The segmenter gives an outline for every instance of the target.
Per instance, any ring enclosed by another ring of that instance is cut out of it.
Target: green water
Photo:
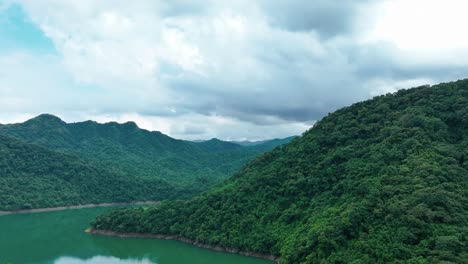
[[[88,234],[84,232],[91,220],[96,216],[110,208],[90,208],[84,209],[59,211],[42,213],[20,214],[0,216],[0,263],[25,264],[33,263],[42,264],[185,264],[267,264],[272,262],[260,259],[252,258],[197,248],[181,242],[151,239],[127,238],[120,238]]]

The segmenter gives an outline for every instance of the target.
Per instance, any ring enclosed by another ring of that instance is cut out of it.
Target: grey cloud
[[[431,79],[437,82],[460,79],[465,77],[468,70],[468,66],[464,65],[458,65],[452,62],[440,63],[429,63],[424,60],[420,60],[411,57],[411,54],[402,54],[397,47],[383,43],[379,43],[364,45],[358,45],[354,43],[348,43],[350,44],[340,48],[340,52],[346,55],[348,62],[353,65],[355,71],[355,75],[359,77],[363,82],[369,79],[378,78],[383,79],[404,80],[422,78]]]
[[[207,132],[207,129],[203,127],[199,126],[187,125],[189,126],[184,126],[183,129],[179,133],[193,136],[194,135],[201,135]]]
[[[283,28],[287,30],[296,31],[315,31],[326,38],[341,34],[346,33],[352,30],[358,6],[371,1],[372,0],[312,0],[307,2],[307,4],[300,0],[282,0],[274,1],[266,0],[260,1],[261,5],[265,10],[272,24]]]
[[[169,17],[173,16],[196,15],[203,15],[209,10],[211,5],[211,1],[204,1],[182,0],[173,0],[169,1],[163,1],[159,10],[163,16],[167,16]]]
[[[311,67],[311,73],[316,77],[308,79],[309,73],[304,70],[292,76],[280,68],[270,65],[270,69],[275,75],[275,79],[271,81],[264,81],[254,82],[247,86],[239,86],[231,84],[227,84],[222,80],[215,80],[211,79],[206,81],[202,79],[192,80],[179,80],[168,83],[176,93],[183,93],[190,99],[182,102],[183,107],[202,114],[215,113],[234,117],[240,120],[249,121],[261,125],[270,124],[279,120],[286,122],[294,121],[305,122],[318,119],[337,108],[357,99],[365,99],[368,94],[356,90],[358,80],[351,76],[332,76],[340,74],[338,69],[332,67],[321,71],[318,66]],[[223,89],[217,89],[212,87],[220,84],[224,83]],[[265,89],[256,91],[255,87],[265,87]],[[267,116],[276,117],[276,119],[268,119]],[[317,72],[313,73],[314,67]],[[329,79],[325,80],[326,75]]]
[[[288,47],[275,46],[257,53],[256,59],[261,67],[274,78],[262,80],[253,79],[248,83],[230,81],[234,76],[212,76],[208,79],[195,75],[191,75],[167,80],[167,84],[177,93],[186,95],[190,100],[182,102],[183,107],[201,114],[207,114],[215,113],[254,123],[258,125],[268,125],[285,122],[312,122],[339,108],[350,104],[354,102],[367,99],[373,95],[378,87],[369,87],[368,83],[376,80],[391,81],[395,82],[416,79],[427,79],[438,81],[463,78],[466,68],[454,65],[441,65],[418,63],[414,61],[407,62],[408,58],[401,56],[396,48],[388,45],[362,44],[350,42],[338,46],[324,47],[326,53],[319,57],[311,55],[302,47],[302,43],[295,43]]]
[[[99,43],[106,60],[99,61],[71,52],[71,59],[83,58],[84,69],[107,69],[94,80],[96,86],[103,87],[99,93],[72,91],[65,92],[61,87],[68,85],[70,80],[60,81],[54,86],[44,80],[56,80],[57,76],[66,76],[77,69],[51,70],[36,77],[42,82],[22,74],[17,74],[19,82],[10,77],[7,85],[40,86],[49,92],[15,94],[19,99],[29,98],[28,102],[15,104],[8,109],[3,103],[2,110],[16,110],[18,105],[25,109],[29,101],[36,102],[30,108],[36,111],[56,112],[51,110],[95,113],[99,115],[131,113],[173,121],[169,126],[174,135],[198,138],[218,136],[224,138],[243,132],[245,137],[254,137],[268,129],[269,136],[287,135],[288,127],[295,126],[296,132],[336,109],[370,97],[376,93],[382,93],[377,85],[391,86],[406,80],[427,79],[435,82],[463,78],[468,68],[453,61],[443,63],[420,60],[411,54],[406,54],[394,46],[383,43],[363,43],[357,39],[358,19],[368,19],[367,15],[360,18],[360,8],[378,0],[318,0],[312,1],[289,0],[229,1],[198,1],[179,0],[175,1],[139,1],[135,12],[122,12],[123,17],[138,18],[142,12],[155,24],[148,25],[137,19],[131,19],[142,32],[134,35],[120,37],[119,32],[115,32],[116,41]],[[148,75],[139,73],[134,66],[146,62],[146,51],[150,56],[154,46],[164,46],[154,58],[156,67]],[[235,121],[239,128],[216,123],[205,123],[201,116],[207,119],[216,116]],[[177,55],[198,54],[203,63],[184,67],[186,61]],[[131,62],[116,70],[116,74],[107,80],[107,70],[111,71],[113,64],[119,64],[118,56]],[[165,46],[157,33],[169,29],[177,28],[177,34],[165,36],[171,41]],[[46,98],[39,104],[33,97],[37,94],[60,95],[59,99]],[[82,38],[92,42],[87,34],[96,34],[105,40],[106,35],[91,29],[89,33],[83,29]],[[38,71],[19,66],[16,72],[28,71],[33,74]],[[66,34],[69,28],[60,28],[64,23],[51,23]],[[239,33],[228,31],[232,25],[240,27]],[[94,50],[95,46],[77,44],[81,48]],[[120,7],[127,11],[128,1],[122,1]],[[69,22],[66,16],[59,16],[59,21]],[[40,62],[34,60],[37,68],[45,68]],[[81,16],[76,16],[71,22],[81,21]],[[2,98],[13,95],[3,91]],[[197,120],[183,119],[197,115]],[[130,45],[135,38],[139,45]],[[46,22],[53,14],[44,16]],[[145,3],[150,3],[148,12]],[[38,5],[39,14],[43,9]],[[7,72],[6,76],[16,76]],[[25,65],[32,64],[25,60]]]

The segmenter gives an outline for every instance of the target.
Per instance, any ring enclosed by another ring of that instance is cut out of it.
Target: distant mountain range
[[[273,147],[289,143],[290,141],[299,136],[290,136],[290,137],[279,139],[281,138],[270,139],[270,140],[250,141],[246,141],[248,140],[242,141],[223,141],[226,142],[233,143],[239,145],[247,147],[263,145],[264,146],[273,146]],[[201,143],[209,141],[218,140],[220,140],[216,138],[214,138],[210,140],[194,140],[193,142],[197,143]]]
[[[102,124],[92,121],[68,123],[53,115],[44,114],[23,123],[0,125],[1,144],[2,150],[0,154],[0,171],[4,172],[1,179],[4,184],[0,191],[0,209],[16,209],[75,204],[79,203],[144,200],[149,199],[186,198],[202,191],[226,178],[248,161],[268,150],[277,146],[277,140],[267,141],[254,147],[246,147],[236,144],[215,139],[197,143],[172,138],[159,132],[152,132],[139,128],[133,121],[122,124],[114,122]],[[143,183],[154,191],[138,192]],[[51,190],[58,196],[50,196]],[[29,168],[40,168],[35,170]]]
[[[293,139],[297,137],[298,136],[293,136],[289,137],[281,139],[278,138],[269,140],[255,141],[228,141],[242,146],[249,146],[268,145],[272,146],[275,145],[281,145],[286,144],[293,140]]]

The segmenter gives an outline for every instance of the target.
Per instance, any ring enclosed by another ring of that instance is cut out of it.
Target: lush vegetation
[[[112,211],[97,218],[92,224],[92,228],[128,232],[139,232],[161,234],[175,234],[206,243],[281,256],[282,263],[468,263],[468,231],[468,80],[456,82],[416,88],[382,96],[344,108],[324,118],[302,136],[283,146],[261,156],[241,169],[236,175],[212,190],[187,201],[167,201],[155,207]]]
[[[218,140],[213,140],[197,143],[174,139],[158,132],[151,132],[138,128],[135,123],[120,124],[116,123],[99,124],[91,121],[68,124],[53,115],[41,115],[24,123],[0,126],[0,193],[0,210],[8,210],[103,202],[124,202],[140,200],[155,200],[179,198],[187,198],[199,193],[232,174],[237,169],[250,160],[270,147],[267,144],[252,148]]]
[[[105,202],[125,202],[147,200],[158,200],[168,198],[190,197],[198,190],[184,188],[174,185],[170,185],[164,181],[155,179],[151,180],[139,178],[108,167],[102,167],[73,155],[54,152],[39,146],[22,142],[15,139],[0,135],[0,210],[9,210],[50,207],[77,204],[83,204]]]
[[[258,146],[258,145],[274,147],[286,144],[293,140],[293,139],[297,137],[298,136],[296,136],[286,137],[288,138],[278,139],[280,138],[275,139],[259,141],[230,141],[233,143],[244,146]]]
[[[110,165],[128,173],[142,177],[154,178],[156,177],[175,182],[192,182],[200,178],[216,181],[220,178],[225,178],[238,169],[244,164],[262,152],[271,149],[269,141],[253,148],[246,148],[239,145],[215,139],[198,143],[174,139],[159,132],[152,132],[138,128],[136,124],[132,122],[121,124],[113,122],[102,124],[91,121],[67,124],[55,116],[44,114],[20,124],[16,124],[0,126],[0,133],[14,137],[29,143],[37,144],[56,151],[77,154],[105,165]]]

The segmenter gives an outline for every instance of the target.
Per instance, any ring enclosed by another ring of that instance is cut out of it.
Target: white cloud
[[[64,118],[68,121],[79,121],[85,119],[92,119],[102,123],[114,121],[121,123],[132,121],[136,123],[141,128],[153,131],[160,131],[165,134],[171,135],[176,138],[183,138],[189,140],[220,138],[227,140],[240,140],[244,139],[259,140],[287,137],[293,135],[300,135],[313,124],[309,123],[293,122],[295,123],[283,122],[277,123],[270,125],[264,125],[260,126],[255,124],[227,117],[213,115],[209,116],[192,113],[178,116],[165,117],[157,116],[147,116],[134,113],[125,113],[123,114],[113,115],[109,114],[103,115],[82,115],[77,118]]]
[[[227,139],[276,137],[299,133],[325,114],[345,105],[404,87],[465,77],[468,66],[468,39],[463,34],[465,1],[449,0],[450,4],[439,1],[403,0],[374,1],[370,0],[350,1],[260,1],[161,1],[87,0],[73,1],[51,0],[18,0],[34,23],[54,42],[58,56],[12,54],[0,58],[1,109],[6,112],[28,115],[34,113],[49,112],[74,121],[85,118],[109,121],[135,120],[142,127],[161,131],[172,136],[190,139],[216,137]]]
[[[61,257],[54,261],[54,264],[157,264],[146,258],[140,260],[136,259],[131,259],[123,260],[118,258],[112,257],[100,256],[96,256],[91,258],[83,260],[78,258],[70,257]]]
[[[468,2],[464,0],[391,0],[382,4],[378,10],[380,17],[369,37],[394,43],[398,49],[414,56],[423,57],[427,59],[444,57],[452,62],[460,55],[464,55],[465,62],[468,57],[468,37],[464,32],[468,23],[468,18],[465,13],[468,8]]]
[[[430,79],[412,79],[401,81],[387,80],[379,79],[375,79],[377,80],[372,80],[366,83],[370,91],[372,96],[376,96],[389,93],[393,93],[401,89],[412,87],[418,87],[424,85],[430,85],[434,84],[434,81]]]

